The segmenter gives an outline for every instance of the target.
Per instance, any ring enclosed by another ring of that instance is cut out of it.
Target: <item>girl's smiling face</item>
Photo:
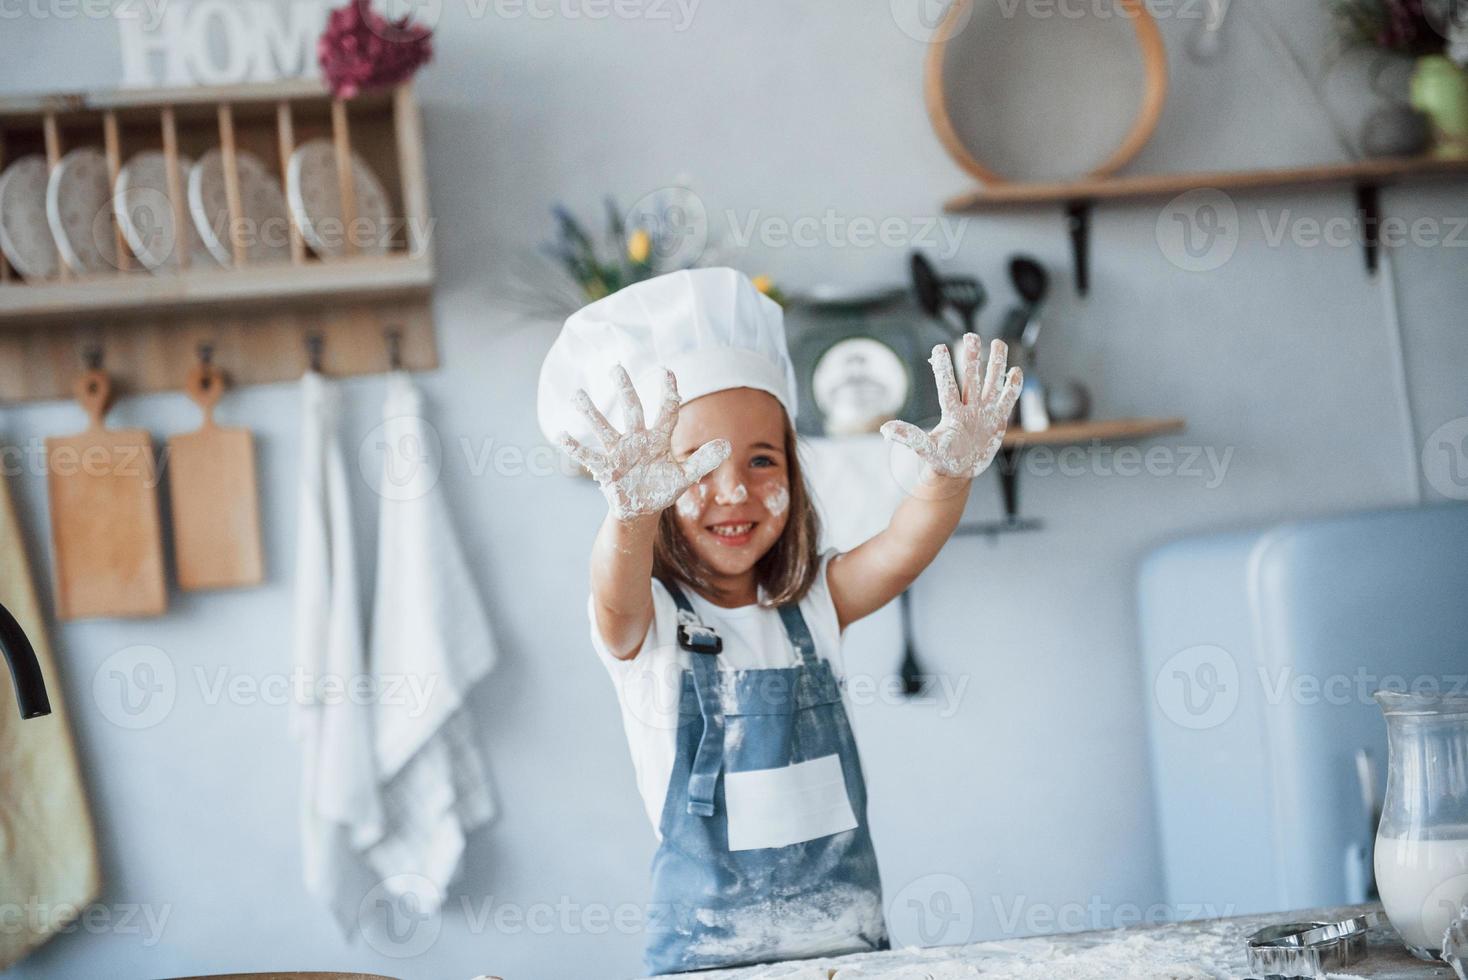
[[[698,557],[734,592],[744,592],[756,563],[778,542],[788,520],[789,470],[785,442],[786,421],[783,406],[773,395],[755,389],[735,388],[699,397],[682,406],[673,435],[673,452],[681,461],[712,439],[727,438],[733,450],[728,460],[683,494],[674,508],[679,531]]]

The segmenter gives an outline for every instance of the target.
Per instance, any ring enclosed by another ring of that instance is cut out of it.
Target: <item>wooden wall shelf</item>
[[[426,297],[433,283],[433,266],[425,257],[404,256],[374,258],[362,257],[325,264],[261,266],[237,270],[216,269],[195,271],[182,276],[153,276],[139,272],[126,277],[101,277],[29,285],[18,288],[0,288],[0,327],[21,327],[57,319],[73,320],[80,316],[177,313],[230,306],[237,312],[283,306],[325,305],[330,301]]]
[[[948,213],[973,213],[998,209],[1060,204],[1066,210],[1072,243],[1078,293],[1085,295],[1089,288],[1090,215],[1097,203],[1131,202],[1176,196],[1193,190],[1208,189],[1239,193],[1275,190],[1350,187],[1355,188],[1368,270],[1373,275],[1379,266],[1381,212],[1380,189],[1385,186],[1419,180],[1468,179],[1468,159],[1419,157],[1368,160],[1308,167],[1154,175],[1138,175],[1044,183],[997,183],[959,195],[945,203]]]
[[[1085,421],[1055,424],[1045,431],[1032,433],[1012,429],[1006,433],[1004,444],[1005,449],[1044,446],[1057,446],[1142,439],[1183,431],[1187,425],[1184,418],[1128,418],[1102,421]]]
[[[26,281],[0,256],[0,400],[70,397],[74,377],[99,356],[121,394],[179,388],[203,349],[234,384],[279,381],[299,376],[318,340],[323,369],[336,375],[388,371],[392,347],[410,371],[438,366],[430,309],[434,270],[420,115],[411,85],[337,101],[315,80],[254,85],[69,93],[0,99],[0,168],[26,154],[40,154],[53,171],[68,150],[92,146],[104,153],[113,184],[122,165],[139,151],[161,151],[168,164],[175,227],[182,231],[193,223],[182,191],[188,175],[180,160],[220,149],[231,220],[240,217],[239,155],[250,152],[285,189],[288,162],[295,148],[309,140],[329,139],[335,146],[344,227],[350,228],[358,210],[348,160],[355,154],[376,174],[386,191],[393,221],[390,246],[384,255],[361,255],[350,241],[336,258],[313,255],[292,215],[289,225],[289,261],[250,265],[243,230],[222,232],[235,259],[230,268],[189,266],[166,275],[149,273],[127,247],[114,215],[108,214],[118,251],[117,268],[98,273],[69,268],[62,258],[55,278]]]
[[[963,524],[954,533],[959,536],[994,536],[1004,533],[1040,530],[1044,524],[1038,519],[1021,517],[1019,511],[1019,473],[1024,452],[1033,448],[1082,445],[1089,446],[1107,442],[1122,442],[1146,439],[1182,431],[1187,427],[1185,418],[1136,418],[1058,423],[1041,432],[1025,432],[1012,428],[1007,433],[995,467],[999,473],[1004,515],[999,521]]]
[[[1425,158],[1372,160],[1311,167],[1156,175],[1137,175],[1068,182],[996,184],[956,196],[947,202],[945,209],[952,214],[1007,207],[1048,204],[1065,204],[1079,200],[1104,201],[1172,197],[1192,190],[1208,188],[1226,191],[1248,191],[1341,185],[1371,182],[1382,185],[1416,179],[1468,177],[1468,160]]]

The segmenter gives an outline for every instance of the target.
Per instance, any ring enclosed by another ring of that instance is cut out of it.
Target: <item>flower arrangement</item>
[[[605,203],[607,226],[605,247],[600,247],[582,223],[564,206],[552,208],[558,231],[557,239],[545,247],[546,252],[573,282],[585,301],[594,301],[632,284],[662,274],[696,266],[701,255],[685,255],[683,229],[645,226],[630,227],[613,199],[608,198]],[[752,280],[760,291],[783,305],[784,298],[769,276],[757,276]]]
[[[1333,7],[1340,35],[1347,45],[1372,48],[1412,57],[1448,54],[1460,65],[1468,64],[1468,3],[1463,0],[1334,0]]]
[[[405,16],[391,21],[371,9],[370,0],[352,0],[348,5],[332,10],[317,46],[318,61],[330,89],[337,98],[350,99],[365,91],[393,86],[407,80],[432,58],[431,30]]]

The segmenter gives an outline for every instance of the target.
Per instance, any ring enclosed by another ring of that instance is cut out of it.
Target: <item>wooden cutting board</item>
[[[187,590],[218,589],[258,585],[263,579],[263,562],[258,517],[258,500],[253,439],[249,429],[216,426],[212,413],[226,386],[222,370],[200,364],[191,371],[185,390],[204,412],[203,424],[197,431],[173,436],[168,440],[167,467],[174,536],[175,561],[180,588]]]
[[[108,430],[102,425],[111,397],[110,381],[103,371],[89,371],[78,380],[74,391],[90,420],[89,428],[78,435],[46,438],[48,486],[58,617],[67,620],[95,617],[154,616],[165,612],[167,600],[157,504],[155,468],[150,435],[146,430]]]
[[[32,913],[15,916],[10,928],[0,928],[0,971],[4,971],[62,928],[76,929],[58,910],[85,908],[100,892],[100,871],[91,818],[62,695],[62,685],[47,639],[24,542],[11,505],[7,483],[0,475],[0,602],[15,616],[36,651],[53,711],[42,718],[21,721],[6,675],[0,671],[0,908]]]

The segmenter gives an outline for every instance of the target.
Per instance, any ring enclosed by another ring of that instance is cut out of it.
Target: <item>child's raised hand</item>
[[[612,372],[619,391],[627,432],[619,433],[596,407],[584,390],[577,390],[573,404],[586,417],[603,446],[603,451],[589,449],[564,432],[558,441],[561,448],[587,469],[603,490],[614,516],[621,521],[657,514],[672,504],[685,490],[723,463],[732,452],[728,440],[720,439],[706,443],[681,464],[672,453],[672,435],[681,402],[672,371],[665,371],[663,405],[651,429],[644,424],[643,406],[625,369],[618,364]]]
[[[951,478],[974,478],[988,468],[1001,446],[1007,425],[1023,384],[1022,370],[1014,367],[1004,378],[1008,346],[998,339],[992,343],[987,371],[980,386],[980,338],[972,333],[964,335],[960,358],[963,381],[961,391],[946,344],[935,347],[930,361],[938,388],[942,420],[930,433],[904,421],[884,423],[880,431],[885,438],[909,447],[934,473]]]

